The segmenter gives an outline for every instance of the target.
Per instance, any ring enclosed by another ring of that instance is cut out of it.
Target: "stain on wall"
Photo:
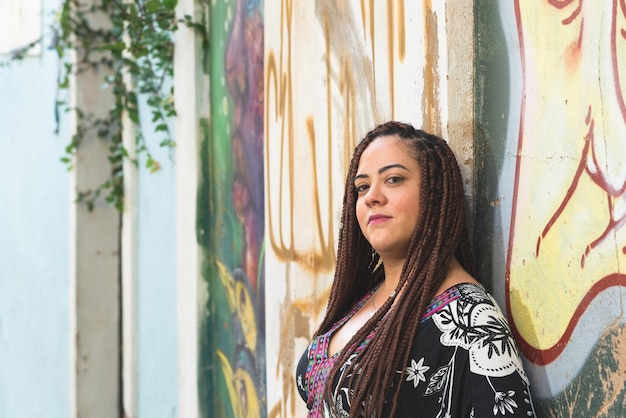
[[[495,85],[484,74],[479,77],[486,85],[478,85],[479,137],[483,140],[479,166],[485,167],[481,198],[504,202],[511,212],[501,214],[508,226],[498,225],[498,216],[485,215],[480,220],[496,228],[489,240],[482,240],[480,250],[490,252],[497,262],[498,256],[487,244],[502,242],[507,250],[504,291],[509,318],[525,355],[541,416],[550,417],[614,417],[626,414],[624,321],[626,238],[626,113],[624,103],[626,48],[626,5],[623,1],[587,2],[572,0],[548,0],[541,2],[518,1],[511,6],[483,5],[477,45],[481,57],[476,71],[494,73]],[[513,147],[505,146],[502,138],[512,139]],[[497,214],[483,205],[482,214]],[[512,160],[511,171],[507,172],[507,160]],[[520,68],[509,66],[509,59]],[[511,192],[498,195],[502,189]]]
[[[209,44],[208,68],[210,79],[210,116],[201,122],[202,137],[200,160],[201,169],[198,196],[198,240],[203,251],[202,273],[208,297],[200,316],[200,344],[199,377],[200,408],[203,417],[266,417],[265,346],[265,280],[263,258],[264,216],[263,143],[263,2],[250,0],[211,1],[208,12]]]

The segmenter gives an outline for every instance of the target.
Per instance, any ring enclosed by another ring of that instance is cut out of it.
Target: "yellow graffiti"
[[[241,280],[235,280],[224,264],[216,260],[218,274],[222,285],[227,296],[227,300],[231,313],[235,315],[235,319],[240,322],[246,346],[254,353],[256,349],[257,339],[257,332],[256,317],[253,302],[246,284]]]
[[[243,368],[238,368],[234,370],[225,354],[221,350],[216,351],[225,384],[233,411],[233,418],[261,418],[258,398],[254,381],[248,372]]]
[[[533,361],[543,364],[553,361],[569,343],[569,338],[578,321],[596,296],[611,286],[625,286],[622,267],[626,262],[626,210],[626,110],[624,106],[626,47],[624,10],[618,7],[618,2],[535,2],[517,1],[524,66],[524,98],[517,159],[516,192],[510,242],[509,279],[510,308],[514,323],[527,347],[525,351]]]

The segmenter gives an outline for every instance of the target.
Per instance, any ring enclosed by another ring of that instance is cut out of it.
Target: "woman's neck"
[[[400,262],[391,263],[383,262],[384,276],[384,280],[379,289],[381,294],[388,296],[397,288],[404,263],[404,259]]]

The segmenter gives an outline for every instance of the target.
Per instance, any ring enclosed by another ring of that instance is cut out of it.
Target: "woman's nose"
[[[366,205],[370,206],[378,204],[383,204],[385,200],[384,194],[379,184],[373,182],[369,187],[369,188],[365,196],[365,201]]]

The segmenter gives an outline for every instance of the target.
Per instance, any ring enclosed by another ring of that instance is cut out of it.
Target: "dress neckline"
[[[422,324],[434,314],[454,300],[459,298],[461,295],[461,288],[467,286],[476,287],[484,291],[484,287],[480,283],[466,282],[462,282],[453,285],[442,292],[433,298],[427,308],[421,320]]]
[[[461,282],[453,285],[442,292],[433,298],[427,308],[420,322],[424,322],[441,309],[461,295],[460,288],[464,286],[474,286],[484,290],[482,285],[478,283],[468,282]],[[334,324],[324,336],[323,347],[324,358],[329,359],[334,359],[346,348],[343,347],[331,356],[329,353],[330,340],[335,331],[341,327],[360,309],[364,306],[378,289],[381,284],[379,283],[367,292],[351,310],[341,319]],[[376,330],[373,328],[372,333]]]
[[[365,305],[380,286],[380,283],[368,291],[350,311],[341,319],[335,323],[325,335],[324,348],[324,354],[325,358],[334,358],[338,356],[345,348],[345,346],[332,355],[333,356],[329,355],[329,351],[330,341],[335,331],[343,326],[352,316]]]

